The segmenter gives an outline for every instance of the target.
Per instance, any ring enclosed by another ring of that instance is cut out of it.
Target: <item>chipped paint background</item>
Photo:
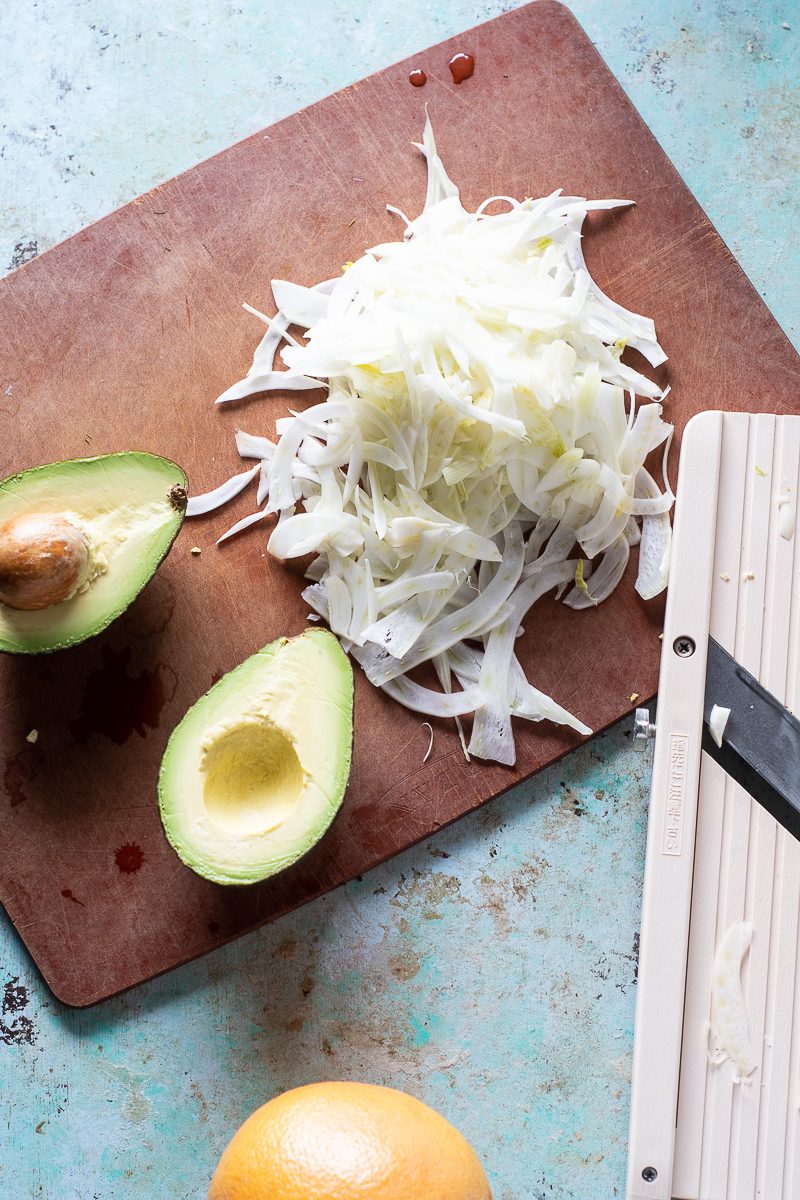
[[[50,998],[4,916],[0,921],[0,1196],[86,1200],[201,1197],[228,1136],[254,1107],[282,1088],[319,1078],[363,1078],[407,1088],[447,1114],[479,1148],[499,1200],[601,1200],[623,1194],[639,914],[649,760],[633,753],[626,728],[618,728],[511,794],[341,891],[201,961],[88,1012],[68,1012]],[[157,7],[126,0],[13,0],[2,9],[4,70],[0,76],[0,267],[13,268],[99,216],[226,145],[381,66],[509,8],[502,0],[291,0],[171,0]],[[800,240],[797,235],[800,152],[800,5],[797,1],[571,0],[571,6],[790,336],[800,342]]]

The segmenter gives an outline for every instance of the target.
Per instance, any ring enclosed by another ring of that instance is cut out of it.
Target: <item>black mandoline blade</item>
[[[795,837],[800,839],[800,722],[720,645],[709,637],[702,748],[712,758],[784,827]],[[711,709],[715,704],[731,710],[722,738],[722,746],[718,747],[710,734],[708,725]]]

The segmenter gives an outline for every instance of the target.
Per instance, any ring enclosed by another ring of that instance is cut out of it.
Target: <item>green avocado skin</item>
[[[183,863],[203,878],[220,885],[249,885],[265,880],[292,865],[321,840],[340,808],[346,792],[352,764],[354,689],[352,665],[332,632],[315,627],[294,638],[277,638],[225,675],[189,709],[170,736],[161,764],[158,781],[158,804],[166,836]],[[297,746],[308,779],[292,818],[274,832],[241,834],[209,821],[204,795],[202,764],[203,745],[211,730],[257,724],[263,718],[285,730]]]
[[[59,604],[32,612],[20,612],[0,603],[0,651],[15,654],[42,654],[75,646],[103,631],[128,608],[157,571],[173,544],[184,520],[188,485],[184,471],[171,460],[145,452],[131,451],[37,466],[0,481],[0,526],[25,512],[67,513],[87,522],[87,527],[103,529],[93,542],[107,560],[107,569],[81,593]]]

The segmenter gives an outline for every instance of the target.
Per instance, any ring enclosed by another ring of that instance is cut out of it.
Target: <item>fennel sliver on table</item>
[[[592,276],[617,302],[652,317],[669,361],[650,376],[672,388],[664,413],[679,431],[694,412],[709,407],[790,413],[797,402],[800,362],[790,345],[576,22],[562,6],[541,0],[386,69],[222,153],[144,196],[22,268],[0,284],[0,410],[15,436],[3,439],[1,474],[38,462],[85,456],[89,435],[92,454],[136,448],[173,458],[185,468],[195,495],[241,468],[233,438],[237,425],[270,436],[293,396],[276,394],[215,410],[212,400],[248,369],[257,332],[241,302],[272,312],[271,277],[311,284],[332,276],[367,247],[398,236],[387,201],[414,215],[423,205],[426,167],[409,145],[421,136],[427,102],[439,150],[469,209],[490,195],[542,196],[561,186],[568,195],[633,198],[637,207],[587,219],[585,251]],[[259,886],[225,889],[200,879],[178,861],[162,835],[154,787],[169,731],[214,679],[278,636],[307,628],[301,569],[266,558],[259,526],[217,549],[213,539],[253,507],[248,493],[183,530],[168,560],[131,609],[101,636],[69,652],[24,660],[3,656],[0,897],[51,988],[66,1004],[87,1005],[211,949],[365,871],[550,763],[577,745],[578,735],[544,723],[518,726],[515,768],[464,760],[453,723],[436,722],[433,752],[420,718],[376,691],[356,668],[354,767],[343,809],[322,842],[293,868]],[[614,595],[594,612],[574,612],[546,597],[532,612],[516,651],[530,680],[599,731],[656,691],[663,605],[636,596],[634,562]],[[456,86],[445,68],[450,57],[465,50],[475,55],[475,75]],[[429,75],[424,91],[407,83],[412,65]]]

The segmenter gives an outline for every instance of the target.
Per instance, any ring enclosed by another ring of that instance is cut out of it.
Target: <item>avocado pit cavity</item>
[[[159,808],[167,837],[184,864],[211,882],[224,885],[254,884],[288,868],[320,841],[342,804],[351,767],[353,728],[353,668],[334,634],[315,627],[293,638],[279,637],[220,678],[189,709],[171,735],[162,760],[158,783]]]
[[[62,602],[74,596],[88,580],[92,570],[92,559],[88,538],[83,530],[63,515],[51,513],[33,513],[19,516],[8,521],[0,528],[0,601],[10,607],[25,611],[40,610]]]
[[[301,797],[305,781],[305,775],[292,740],[266,716],[256,716],[231,724],[223,723],[209,730],[203,744],[200,767],[204,782],[203,796],[206,812],[214,824],[232,834],[241,835],[268,833],[283,824]]]

